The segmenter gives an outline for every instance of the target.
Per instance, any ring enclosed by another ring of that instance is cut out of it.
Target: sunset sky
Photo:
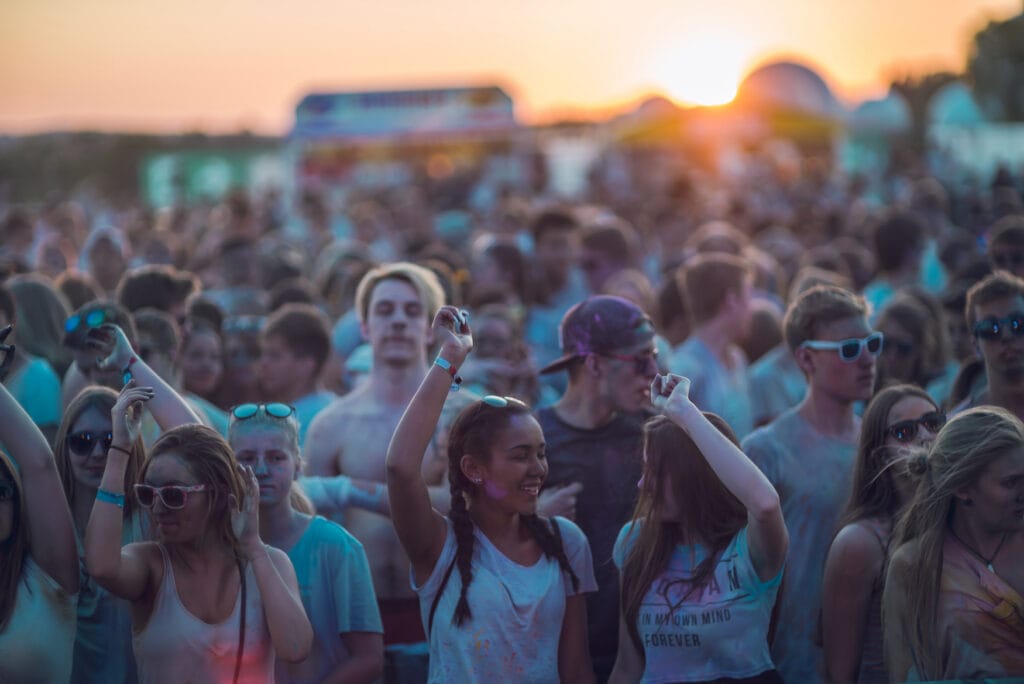
[[[729,100],[743,74],[765,60],[779,55],[797,58],[818,68],[840,98],[849,101],[882,94],[891,75],[935,69],[963,70],[971,36],[990,19],[1002,19],[1021,11],[1021,0],[689,0],[629,0],[615,3],[591,0],[195,0],[0,0],[0,135],[63,129],[230,132],[244,128],[273,135],[288,132],[297,100],[308,91],[497,83],[513,94],[522,121],[544,121],[563,114],[616,106],[657,91],[683,102],[714,103]]]

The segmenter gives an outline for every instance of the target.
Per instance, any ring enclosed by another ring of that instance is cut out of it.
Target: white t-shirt
[[[522,683],[558,681],[558,650],[567,596],[597,591],[591,555],[586,538],[575,524],[565,518],[557,518],[566,556],[579,581],[578,591],[573,590],[571,576],[561,571],[557,560],[543,556],[533,566],[523,566],[507,558],[478,529],[474,529],[475,540],[472,561],[473,579],[466,594],[473,617],[458,627],[451,621],[461,590],[461,579],[457,568],[453,569],[435,612],[432,629],[428,630],[430,650],[429,681],[438,683],[514,681]],[[441,554],[430,576],[422,586],[412,585],[419,596],[421,615],[426,631],[431,606],[456,552],[455,536],[451,520],[447,520],[447,534]]]
[[[765,583],[759,578],[751,562],[745,526],[736,535],[722,553],[711,578],[705,587],[682,600],[690,585],[687,580],[708,554],[702,546],[677,545],[669,560],[668,567],[655,579],[644,598],[637,617],[646,663],[641,681],[647,683],[708,681],[723,678],[750,678],[773,669],[767,639],[771,613],[782,577],[782,571]],[[637,537],[640,529],[631,522],[622,527],[612,555],[620,571]]]

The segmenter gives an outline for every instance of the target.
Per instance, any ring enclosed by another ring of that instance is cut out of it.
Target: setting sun
[[[664,51],[652,71],[653,82],[675,100],[686,104],[710,106],[727,104],[734,99],[748,60],[745,47],[738,38],[719,35],[705,34],[685,41]]]

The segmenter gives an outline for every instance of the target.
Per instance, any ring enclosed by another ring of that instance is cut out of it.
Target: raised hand
[[[100,355],[96,362],[99,369],[105,371],[120,371],[126,368],[134,356],[134,352],[128,339],[121,328],[112,324],[105,324],[90,330],[86,338],[87,346],[97,351]]]
[[[582,483],[574,482],[560,487],[551,487],[542,491],[538,500],[537,509],[538,513],[547,517],[560,516],[575,521],[577,499],[579,494],[583,489]]]
[[[262,549],[262,542],[259,536],[259,485],[253,470],[248,466],[238,464],[238,470],[245,486],[244,498],[240,505],[232,494],[232,527],[241,552],[246,558],[251,559],[256,553]]]
[[[126,448],[135,442],[140,433],[143,405],[155,396],[154,388],[150,387],[138,387],[133,379],[121,391],[115,404],[111,410],[112,428],[112,443]]]
[[[690,382],[689,378],[674,374],[657,374],[651,384],[651,402],[656,409],[666,414],[681,413],[694,406],[688,396]]]
[[[461,361],[468,355],[473,346],[473,339],[466,312],[449,305],[445,305],[436,313],[432,326],[437,338],[441,343],[441,348],[447,359],[449,354],[455,356],[449,361]]]

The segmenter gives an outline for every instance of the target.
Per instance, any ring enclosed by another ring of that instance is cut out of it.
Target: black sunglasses
[[[70,450],[78,455],[86,456],[91,454],[94,450],[96,442],[102,439],[102,443],[104,452],[108,451],[112,442],[112,432],[99,433],[95,433],[91,431],[80,431],[82,432],[71,433],[67,435],[67,443]]]
[[[993,316],[977,321],[974,326],[973,332],[976,337],[986,340],[994,340],[1002,338],[1004,329],[1008,329],[1014,337],[1024,333],[1024,313],[1017,312],[1011,314],[1007,317],[1001,319],[997,317]]]
[[[887,427],[887,433],[900,443],[911,443],[917,436],[919,426],[923,426],[933,434],[938,433],[947,421],[947,416],[940,410],[926,413],[918,418],[899,421]]]
[[[295,412],[295,408],[287,404],[276,402],[266,404],[248,403],[241,404],[235,407],[231,411],[232,416],[239,420],[244,420],[252,418],[261,410],[271,417],[282,419],[287,418]]]

